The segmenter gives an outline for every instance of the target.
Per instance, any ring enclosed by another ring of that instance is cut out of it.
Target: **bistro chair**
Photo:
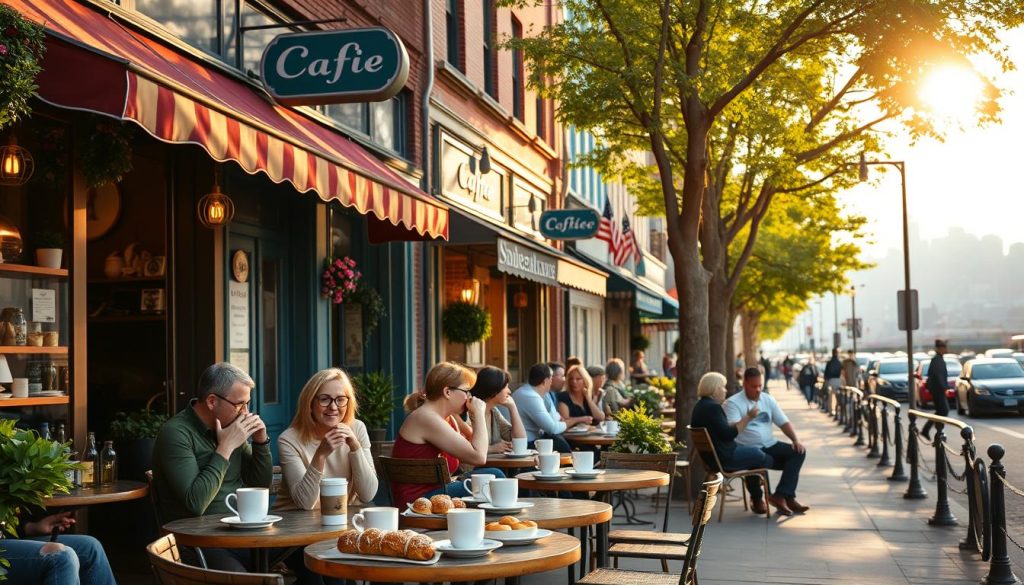
[[[393,487],[396,483],[405,484],[424,484],[431,485],[440,484],[445,493],[447,493],[447,485],[452,481],[446,460],[439,456],[435,459],[397,458],[385,456],[379,458],[385,481],[390,485],[387,491],[394,504]]]
[[[144,472],[147,483],[149,498],[151,505],[153,516],[160,535],[167,535],[167,531],[164,530],[159,513],[158,498],[153,479],[153,472],[151,469]],[[203,569],[207,569],[207,563],[202,549],[198,547],[194,548],[198,561]],[[177,555],[177,548],[174,544],[172,534],[172,544],[174,547],[175,555]]]
[[[670,476],[665,505],[662,531],[642,530],[613,530],[609,532],[609,556],[613,558],[617,568],[619,556],[628,557],[642,556],[649,559],[649,555],[635,555],[635,551],[643,549],[641,545],[652,544],[675,545],[684,545],[689,538],[689,534],[675,533],[668,532],[669,512],[676,471],[677,453],[661,454],[641,454],[606,452],[601,457],[605,469],[626,469],[659,471],[666,473]],[[682,560],[682,556],[661,557],[663,571],[668,572],[667,560],[675,559]],[[681,552],[674,550],[669,552]]]
[[[187,565],[181,562],[179,551],[173,534],[169,534],[147,545],[146,549],[156,581],[160,585],[185,585],[208,584],[231,585],[284,585],[284,580],[281,574],[243,573],[214,570]]]
[[[681,573],[677,575],[666,573],[655,573],[625,570],[614,568],[600,568],[590,573],[576,583],[583,585],[698,585],[696,569],[705,530],[712,514],[724,479],[721,473],[712,474],[710,481],[703,483],[692,518],[692,529],[684,557]],[[645,545],[653,548],[660,545]]]
[[[729,486],[732,480],[738,478],[745,478],[749,476],[757,476],[762,485],[765,496],[771,494],[768,470],[764,468],[730,471],[724,470],[718,457],[707,429],[703,427],[693,427],[688,425],[687,428],[696,449],[709,474],[721,474],[724,478],[725,490],[729,492]],[[741,480],[741,498],[745,510],[749,509],[747,501],[745,483]],[[724,514],[724,505],[729,498],[723,494],[723,503],[719,510],[719,522],[721,522]],[[771,519],[770,507],[766,503],[766,519]]]

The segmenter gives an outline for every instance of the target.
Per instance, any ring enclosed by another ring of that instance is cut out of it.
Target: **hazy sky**
[[[891,159],[906,161],[909,215],[911,223],[917,223],[922,239],[928,240],[945,235],[951,226],[961,226],[966,232],[979,236],[993,234],[1003,239],[1004,249],[1012,243],[1024,241],[1024,105],[1024,35],[1024,29],[1015,29],[1004,36],[1010,47],[1010,56],[1019,69],[999,76],[997,84],[1008,92],[1000,102],[1003,108],[1001,124],[961,131],[951,129],[945,143],[925,138],[915,145],[890,143]],[[863,246],[867,258],[883,257],[888,248],[902,248],[900,193],[899,173],[892,170],[879,184],[863,184],[843,194],[842,199],[849,208],[871,218],[869,230],[875,243]],[[871,167],[871,173],[879,173],[879,167]],[[949,90],[955,96],[957,87]]]

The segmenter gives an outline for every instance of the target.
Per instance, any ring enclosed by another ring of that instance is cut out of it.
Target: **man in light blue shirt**
[[[532,449],[537,438],[549,438],[553,440],[554,449],[559,452],[571,452],[570,446],[561,435],[567,428],[581,422],[588,424],[589,417],[573,417],[563,421],[557,410],[545,397],[551,389],[552,371],[548,364],[540,363],[531,367],[528,374],[528,384],[523,385],[512,394],[527,433],[528,445]]]
[[[749,412],[755,416],[737,436],[735,442],[740,445],[758,447],[770,456],[771,464],[767,467],[784,472],[774,492],[767,500],[783,515],[806,512],[809,508],[796,501],[795,494],[801,468],[806,456],[805,448],[798,440],[793,426],[774,398],[769,394],[762,392],[763,377],[759,369],[755,367],[744,370],[743,377],[743,391],[736,394],[726,400],[723,406],[729,424],[734,425]],[[757,477],[747,477],[747,486],[750,491],[753,504],[752,508],[755,513],[764,514],[767,509],[762,499],[763,493]],[[778,441],[774,436],[774,426],[778,426],[793,444]]]

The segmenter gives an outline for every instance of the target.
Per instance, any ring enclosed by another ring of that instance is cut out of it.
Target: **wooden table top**
[[[667,408],[664,408],[660,411],[663,417],[673,417],[676,413],[676,409],[671,407]]]
[[[499,455],[489,454],[484,467],[488,467],[504,469],[529,468],[536,468],[536,460],[534,455],[525,456]],[[568,465],[571,461],[571,455],[565,452],[560,459],[560,465]]]
[[[554,481],[542,481],[533,479],[533,472],[526,472],[516,475],[520,487],[545,491],[588,491],[607,492],[665,486],[669,485],[670,476],[665,472],[646,470],[610,469],[593,479],[574,479],[570,478]]]
[[[47,508],[64,507],[77,507],[127,501],[145,498],[149,492],[147,484],[141,482],[125,480],[119,480],[113,483],[97,486],[77,487],[72,489],[66,494],[57,494],[45,500],[44,504]]]
[[[322,526],[320,510],[302,510],[276,511],[272,510],[270,514],[282,516],[282,520],[267,528],[247,530],[233,528],[219,520],[233,516],[230,514],[220,514],[175,520],[164,525],[162,529],[174,534],[179,545],[224,548],[261,548],[303,546],[330,537],[335,537],[351,525]],[[358,511],[350,506],[349,511],[350,517]]]
[[[598,432],[585,433],[587,434],[579,433],[575,434],[571,433],[567,433],[562,435],[568,442],[574,445],[591,446],[609,446],[615,443],[618,438],[613,435],[611,436]]]
[[[467,559],[455,559],[444,556],[434,565],[418,565],[377,561],[339,560],[322,559],[318,555],[336,548],[336,539],[331,539],[312,544],[305,549],[305,564],[310,570],[325,576],[341,579],[356,579],[371,582],[418,582],[422,583],[465,582],[505,578],[537,573],[565,567],[577,562],[581,557],[579,538],[556,532],[532,545],[516,546],[504,546],[482,557]],[[446,532],[428,533],[436,540],[448,538]]]
[[[676,428],[676,420],[662,420],[660,424],[663,430],[672,430]]]
[[[521,498],[522,501],[534,502],[534,506],[513,515],[522,520],[528,519],[537,522],[538,527],[552,530],[594,525],[609,521],[612,517],[612,507],[607,503],[588,500],[549,498]],[[399,519],[401,528],[417,528],[431,530],[447,529],[447,518],[420,517],[400,515]],[[497,518],[505,514],[494,514],[492,518]]]

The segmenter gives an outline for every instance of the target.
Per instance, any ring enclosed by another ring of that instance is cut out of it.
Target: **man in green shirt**
[[[231,513],[224,502],[227,495],[242,487],[270,487],[272,479],[272,460],[266,426],[257,414],[249,412],[250,397],[254,382],[244,371],[228,363],[221,362],[208,367],[200,377],[196,397],[190,401],[189,406],[169,419],[159,430],[153,454],[153,482],[160,522],[165,523],[179,518]],[[248,552],[210,549],[203,548],[208,567],[223,570],[244,571]],[[187,561],[192,551],[182,547]]]

